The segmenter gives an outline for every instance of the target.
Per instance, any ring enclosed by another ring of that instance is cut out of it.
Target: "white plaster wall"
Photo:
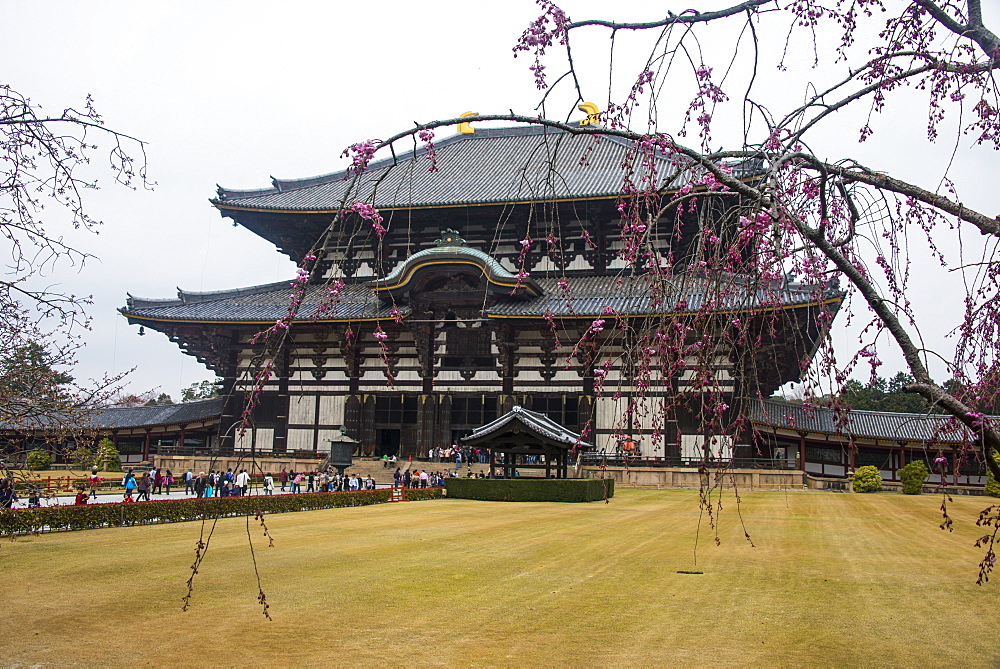
[[[681,457],[691,459],[700,459],[703,455],[704,436],[700,435],[681,435]],[[733,447],[733,442],[731,436],[724,435],[713,437],[714,442],[711,446],[711,450],[714,456],[727,459],[732,457]]]
[[[312,450],[313,446],[313,431],[302,429],[289,429],[288,434],[287,448],[290,450]]]
[[[273,442],[274,430],[270,428],[256,428],[256,448],[257,452],[270,452],[273,448]],[[237,433],[236,438],[236,449],[240,450],[251,451],[252,430],[248,429],[242,437]]]
[[[289,398],[289,423],[296,424],[314,424],[315,416],[316,397],[311,395],[295,396],[294,395]]]
[[[344,397],[340,396],[322,396],[320,399],[320,418],[321,424],[332,425],[344,425]]]

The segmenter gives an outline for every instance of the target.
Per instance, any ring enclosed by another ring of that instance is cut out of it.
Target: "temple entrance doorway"
[[[378,442],[376,452],[377,457],[383,456],[398,455],[401,441],[401,429],[388,428],[390,429],[378,429]]]

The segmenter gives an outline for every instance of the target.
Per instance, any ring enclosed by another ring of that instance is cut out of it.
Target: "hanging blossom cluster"
[[[342,152],[341,157],[349,157],[352,162],[351,166],[347,170],[348,175],[353,172],[356,176],[365,172],[375,153],[377,148],[373,140],[366,141],[357,143],[351,145]]]
[[[435,172],[439,171],[437,164],[437,153],[433,141],[435,134],[431,129],[423,129],[418,132],[418,138],[425,144],[425,158],[431,163],[428,172]]]
[[[356,202],[349,206],[349,211],[355,212],[363,219],[371,221],[372,228],[378,238],[381,240],[388,230],[383,225],[383,219],[379,212],[379,210],[369,203],[365,202]]]
[[[522,34],[513,50],[515,57],[521,52],[530,52],[534,57],[534,62],[528,68],[533,72],[536,85],[539,90],[545,89],[548,85],[544,74],[545,66],[540,62],[547,49],[557,40],[562,45],[567,45],[567,27],[570,21],[564,11],[557,6],[550,0],[536,0],[536,4],[542,8],[542,14],[536,18]]]
[[[384,367],[384,373],[387,378],[387,386],[394,388],[395,378],[389,358],[390,352],[387,342],[389,336],[380,325],[372,334],[380,348],[379,353],[379,357]]]
[[[703,148],[707,151],[711,136],[710,128],[714,110],[716,104],[728,101],[728,97],[719,86],[714,83],[711,77],[713,69],[703,64],[695,70],[698,88],[696,95],[690,102],[679,135],[686,136],[686,126],[694,116],[699,129],[699,136],[702,141]]]
[[[323,300],[318,306],[312,317],[314,319],[319,319],[333,314],[335,310],[336,305],[339,304],[341,295],[346,286],[344,282],[340,279],[336,279],[329,284],[326,288],[326,294]]]

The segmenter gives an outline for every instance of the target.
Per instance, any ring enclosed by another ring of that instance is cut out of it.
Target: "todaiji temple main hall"
[[[637,157],[630,143],[610,136],[600,138],[533,127],[473,129],[436,141],[436,171],[422,149],[372,163],[356,181],[350,171],[296,180],[273,179],[269,188],[241,190],[220,187],[212,203],[224,217],[267,240],[296,263],[317,250],[319,266],[254,413],[253,428],[240,436],[235,428],[247,398],[244,377],[262,348],[250,339],[286,315],[289,305],[289,281],[210,292],[179,291],[174,299],[129,298],[121,313],[133,324],[163,333],[221,378],[223,399],[204,406],[215,415],[186,441],[210,452],[270,456],[323,452],[342,428],[369,455],[423,456],[432,447],[446,447],[517,406],[541,413],[609,453],[620,449],[623,435],[637,443],[642,455],[666,465],[692,465],[702,457],[704,395],[725,399],[724,422],[747,416],[745,437],[723,439],[713,448],[721,460],[767,460],[782,468],[835,477],[876,459],[887,480],[927,441],[927,435],[892,434],[892,421],[873,421],[876,434],[853,438],[819,414],[765,399],[787,382],[798,381],[810,361],[845,295],[838,288],[786,282],[766,289],[746,278],[729,276],[730,285],[745,286],[718,299],[712,275],[690,271],[704,217],[730,216],[733,203],[699,202],[650,237],[644,263],[657,262],[666,280],[652,281],[642,264],[621,259],[623,176],[638,173],[641,160],[663,163],[643,166],[646,174],[674,176],[655,185],[663,195],[699,187],[665,157]],[[717,341],[699,364],[639,388],[624,339],[611,337],[616,321],[665,323],[703,310],[708,299],[719,313],[746,315],[759,338],[753,355]],[[372,202],[384,218],[385,235],[380,238],[366,222],[331,229],[322,248],[313,249],[334,218],[353,201]],[[115,430],[123,453],[157,450],[149,426]],[[737,178],[753,179],[760,169],[751,162],[730,165]],[[597,319],[607,319],[607,331],[591,336]],[[330,281],[344,283],[328,305]],[[687,397],[663,410],[668,397]],[[167,442],[178,447],[176,425]],[[767,315],[780,310],[780,322]]]

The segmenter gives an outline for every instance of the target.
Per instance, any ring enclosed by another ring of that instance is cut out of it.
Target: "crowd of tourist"
[[[237,497],[251,493],[252,476],[244,469],[212,470],[195,474],[191,468],[176,478],[170,469],[151,468],[137,472],[129,468],[121,480],[124,502],[150,501],[154,495],[170,495],[172,487],[184,485],[184,494],[202,498]],[[262,494],[270,495],[279,489],[282,493],[342,492],[376,490],[376,482],[371,475],[363,476],[356,473],[339,473],[331,467],[324,471],[282,471],[263,475],[259,489]],[[430,450],[431,461],[450,462],[454,459],[456,466],[454,470],[432,471],[397,466],[393,475],[393,487],[411,489],[444,486],[446,478],[459,476],[460,465],[469,458],[480,461],[484,456],[488,463],[488,455],[484,450],[455,448]],[[95,468],[86,481],[79,482],[74,500],[75,505],[83,505],[97,498],[97,492],[103,480]],[[12,482],[6,479],[0,479],[0,508],[11,508],[19,500]],[[387,468],[397,463],[397,456],[383,456],[383,466]],[[40,506],[39,495],[34,492],[28,501],[30,506]],[[466,477],[486,477],[482,472],[476,474],[469,468]]]

